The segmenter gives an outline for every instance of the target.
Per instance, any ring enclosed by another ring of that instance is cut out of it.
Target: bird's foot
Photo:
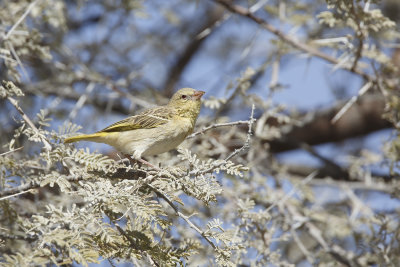
[[[137,162],[141,163],[155,170],[159,171],[162,170],[158,167],[152,164],[145,160],[140,158],[138,159],[134,159],[129,155],[125,155],[126,159],[127,157],[131,163],[131,164],[135,164]]]

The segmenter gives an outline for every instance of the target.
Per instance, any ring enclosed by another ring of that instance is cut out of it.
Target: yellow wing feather
[[[140,129],[145,129],[154,128],[160,125],[167,123],[174,115],[174,110],[168,107],[160,107],[156,108],[147,110],[142,113],[125,119],[115,123],[109,126],[104,129],[97,132],[97,133],[112,132],[119,132]]]

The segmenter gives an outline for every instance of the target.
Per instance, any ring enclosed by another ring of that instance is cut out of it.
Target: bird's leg
[[[125,158],[127,158],[133,166],[136,162],[134,159],[133,160],[131,156],[127,154],[123,154]]]
[[[145,160],[140,158],[138,159],[133,159],[130,155],[126,154],[124,156],[130,160],[131,164],[137,163],[134,161],[136,161],[148,166],[153,169],[158,171],[161,169],[157,167]]]
[[[156,166],[143,159],[139,158],[141,159],[138,159],[137,161],[150,167],[154,169],[154,170],[158,170],[158,171],[161,169]]]

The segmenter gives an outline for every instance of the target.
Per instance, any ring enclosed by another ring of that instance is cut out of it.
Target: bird
[[[188,135],[192,133],[201,108],[201,98],[206,92],[188,88],[181,88],[171,98],[167,105],[155,107],[144,111],[138,115],[134,115],[113,124],[95,133],[75,136],[64,139],[64,143],[70,143],[80,141],[87,141],[107,144],[115,148],[129,158],[131,156],[136,160],[149,165],[142,157],[157,155],[171,150],[175,148],[183,142]]]

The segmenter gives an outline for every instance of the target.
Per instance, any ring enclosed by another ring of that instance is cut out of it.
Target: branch
[[[115,225],[117,229],[120,233],[122,235],[128,240],[132,248],[138,251],[143,253],[147,258],[150,262],[152,266],[157,266],[155,267],[161,266],[156,262],[152,259],[152,258],[146,251],[139,247],[138,246],[135,241],[135,240],[132,239],[119,225],[114,222],[113,222]]]
[[[253,103],[251,113],[249,120],[245,122],[248,126],[247,136],[246,140],[242,146],[240,148],[236,149],[222,161],[218,162],[214,162],[211,167],[205,170],[200,171],[196,170],[195,171],[191,171],[190,174],[196,176],[211,172],[215,169],[224,164],[228,161],[242,152],[248,149],[249,150],[252,133],[252,127],[256,119],[254,119],[254,114],[255,106]],[[214,127],[210,126],[203,129],[202,131],[205,129],[211,129]],[[243,123],[239,123],[237,125],[241,124]]]
[[[3,40],[6,40],[11,36],[14,31],[19,25],[26,17],[30,12],[36,4],[39,1],[37,0],[36,0],[29,4],[29,5],[23,14],[11,28],[4,37]]]
[[[33,96],[47,95],[60,97],[67,100],[78,101],[82,95],[75,91],[71,87],[67,86],[54,85],[50,87],[51,86],[46,85],[45,81],[34,86],[24,85],[24,92]],[[85,102],[92,105],[96,108],[103,111],[108,109],[115,112],[127,115],[131,113],[128,107],[122,103],[127,97],[125,96],[117,99],[113,99],[114,103],[110,106],[110,99],[106,99],[102,97],[98,97],[92,94]]]
[[[324,168],[325,174],[329,172],[329,176],[335,179],[335,178],[339,180],[349,180],[350,178],[349,170],[347,170],[339,165],[332,159],[326,157],[317,152],[313,147],[305,143],[301,143],[299,147],[304,150],[311,154],[313,156],[321,161],[325,164]]]
[[[268,144],[271,152],[275,153],[279,153],[297,149],[301,149],[304,144],[311,146],[332,142],[339,142],[348,139],[367,135],[373,132],[393,127],[390,122],[382,118],[385,111],[385,99],[381,94],[375,93],[370,93],[362,96],[348,109],[347,114],[334,124],[330,123],[332,119],[344,105],[343,101],[332,107],[326,109],[305,113],[295,119],[298,121],[302,121],[302,125],[286,125],[281,137],[271,140],[261,140],[262,145]],[[277,127],[285,126],[272,117],[265,122],[265,124]],[[219,128],[224,126],[224,124],[217,124],[214,126],[209,126],[193,134],[195,136],[211,129]],[[237,130],[244,134],[248,129],[245,124],[241,121],[237,123]],[[232,151],[241,147],[234,143],[226,145]],[[216,130],[213,134],[217,140],[219,135],[223,135],[220,131]],[[188,138],[194,137],[192,135]]]
[[[164,199],[174,210],[176,215],[184,220],[185,220],[188,225],[202,236],[213,248],[216,251],[217,247],[212,241],[205,233],[205,232],[198,228],[194,223],[190,221],[189,217],[180,212],[176,205],[173,202],[169,197],[154,187],[150,184],[146,185],[152,190],[160,197]]]
[[[266,60],[268,61],[264,63],[256,69],[254,74],[248,79],[239,79],[239,82],[238,82],[230,95],[219,108],[216,109],[213,116],[214,120],[216,120],[220,115],[221,114],[225,113],[229,109],[232,104],[232,103],[236,97],[243,94],[242,89],[243,91],[244,85],[247,91],[251,89],[263,75],[267,69],[268,64],[266,63],[270,60]]]
[[[31,236],[13,235],[9,234],[2,232],[4,233],[0,233],[0,240],[23,240],[29,242],[33,242],[37,240],[39,238],[36,236]]]
[[[45,148],[47,151],[51,151],[52,149],[52,148],[48,141],[43,137],[42,137],[37,128],[29,118],[19,106],[17,100],[9,96],[7,98],[9,101],[16,109],[31,128],[40,136]]]
[[[315,48],[299,41],[299,40],[288,35],[279,30],[265,20],[261,18],[256,16],[248,9],[238,5],[233,4],[233,2],[229,0],[213,0],[220,4],[230,11],[239,15],[246,17],[251,20],[258,24],[262,27],[270,32],[275,35],[283,41],[298,49],[311,55],[320,58],[333,64],[337,65],[339,62],[336,58],[326,54]],[[365,79],[371,81],[374,79],[369,75],[358,68],[346,68],[346,70],[359,75]]]
[[[221,127],[235,126],[240,125],[249,125],[249,121],[234,121],[236,122],[232,122],[215,124],[205,127],[199,131],[192,134],[187,137],[187,139],[190,139],[198,135],[202,134],[207,131],[213,129]]]
[[[372,82],[368,82],[359,90],[357,95],[352,97],[343,107],[339,110],[331,121],[332,124],[336,123],[351,107],[358,99],[360,97],[363,95],[372,87],[373,83]]]
[[[331,122],[332,118],[336,115],[343,105],[342,103],[328,109],[316,112],[312,115],[304,116],[310,118],[301,125],[290,127],[281,138],[273,140],[266,140],[262,143],[269,143],[271,151],[277,153],[300,148],[300,143],[305,143],[309,145],[316,145],[331,142],[337,142],[352,138],[366,135],[372,132],[392,127],[390,122],[382,118],[385,111],[385,101],[381,94],[367,94],[358,98],[358,102],[350,107],[347,112],[347,116],[343,117],[333,125]],[[266,123],[275,123],[269,122]]]
[[[357,26],[357,30],[356,35],[359,41],[359,43],[357,49],[355,53],[355,57],[352,65],[350,69],[352,71],[354,71],[357,67],[358,62],[360,59],[362,55],[362,52],[364,44],[365,36],[363,30],[363,26],[358,14],[358,10],[356,10],[355,3],[353,2],[351,2],[351,11],[356,19],[355,18],[355,22]]]
[[[7,190],[0,191],[0,201],[12,197],[22,194],[31,192],[35,189],[40,188],[40,182],[35,181],[31,181],[31,182],[21,185]],[[84,179],[83,176],[72,176],[65,178],[70,182],[75,182],[80,181]]]
[[[265,20],[259,17],[255,16],[251,8],[248,9],[238,5],[233,4],[233,1],[229,0],[213,0],[232,12],[250,19],[258,24],[262,27],[270,32],[275,35],[283,41],[296,48],[311,55],[322,59],[336,65],[340,63],[336,58],[324,53],[321,51],[309,45],[302,42],[295,38],[288,35],[281,31]],[[370,75],[358,68],[357,67],[357,63],[361,57],[362,53],[363,42],[365,37],[362,31],[362,28],[360,24],[357,24],[359,33],[357,35],[360,40],[358,49],[353,63],[351,67],[343,68],[348,71],[359,75],[369,82],[360,90],[358,95],[352,99],[347,108],[351,106],[357,99],[361,95],[367,91],[372,85],[377,84],[377,80]],[[332,122],[333,124],[348,110],[344,108],[341,110],[341,114],[337,114]],[[354,5],[353,4],[353,11],[357,17],[357,13],[354,9]],[[361,92],[364,87],[368,88]]]
[[[173,92],[176,83],[179,81],[180,77],[192,59],[199,50],[204,42],[211,34],[216,25],[223,19],[222,12],[221,8],[218,7],[213,10],[208,10],[209,15],[206,16],[206,20],[204,24],[198,29],[196,34],[190,39],[192,40],[186,47],[176,62],[171,68],[168,75],[163,87],[166,96],[171,96]],[[204,34],[206,30],[208,34]]]
[[[294,220],[296,221],[304,217],[304,223],[307,229],[309,234],[315,239],[325,252],[329,254],[337,261],[348,267],[357,266],[363,266],[356,257],[349,254],[342,248],[336,245],[330,246],[327,243],[324,238],[321,230],[311,222],[305,218],[295,207],[284,202],[281,204],[284,205],[291,216],[293,221]]]
[[[23,147],[22,145],[21,147],[8,151],[0,154],[0,156],[5,156],[5,155],[13,153],[22,149]]]
[[[374,182],[370,185],[364,181],[359,179],[349,179],[349,175],[350,169],[341,167],[339,168],[335,168],[327,164],[323,166],[319,167],[302,165],[290,164],[286,164],[287,172],[293,176],[297,177],[302,178],[312,172],[316,172],[315,178],[326,180],[323,181],[315,182],[315,185],[321,183],[325,185],[329,184],[330,185],[334,186],[341,183],[348,183],[352,185],[351,187],[355,189],[370,190],[381,191],[390,193],[393,189],[388,182],[394,178],[393,176],[387,175],[381,173],[371,172],[371,176]],[[333,179],[326,179],[324,178],[329,177]]]

